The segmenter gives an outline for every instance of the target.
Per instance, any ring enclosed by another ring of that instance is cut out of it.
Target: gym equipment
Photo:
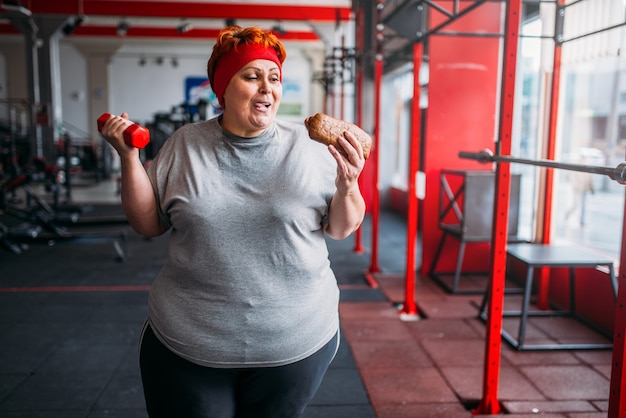
[[[150,141],[150,134],[149,130],[144,127],[134,123],[124,130],[123,135],[125,143],[130,146],[141,149],[145,147]],[[105,123],[112,115],[109,113],[103,113],[97,120],[98,128],[99,132],[101,132]]]
[[[576,271],[581,268],[594,269],[598,267],[603,267],[607,269],[615,300],[618,295],[618,280],[615,273],[612,259],[589,252],[583,248],[574,246],[530,243],[518,243],[507,246],[507,257],[523,265],[526,272],[526,276],[523,291],[523,300],[520,310],[506,310],[502,312],[503,317],[520,318],[517,336],[505,329],[502,329],[502,336],[511,346],[519,351],[571,349],[577,350],[592,349],[612,349],[612,343],[606,343],[593,339],[589,342],[577,341],[566,341],[552,342],[536,341],[529,343],[525,342],[527,325],[529,317],[550,317],[567,316],[578,319],[576,312]],[[543,268],[567,268],[569,272],[569,304],[568,309],[533,310],[529,308],[533,286],[534,270]],[[486,305],[489,294],[485,291],[479,313],[480,319],[487,321]],[[592,329],[610,340],[610,335],[595,326],[587,325]]]
[[[496,155],[489,149],[485,149],[478,152],[468,152],[462,151],[458,153],[458,157],[466,159],[473,159],[481,163],[486,163],[493,162],[498,163],[502,162],[515,163],[574,171],[605,175],[617,182],[621,184],[626,184],[626,161],[619,164],[615,167],[609,167],[589,165],[566,163],[549,160],[536,160]]]
[[[123,261],[126,256],[125,244],[126,236],[125,231],[95,230],[90,231],[76,228],[84,225],[78,222],[84,208],[76,207],[51,205],[31,187],[32,183],[47,181],[49,177],[55,177],[56,168],[50,168],[41,158],[35,158],[31,163],[20,166],[14,143],[10,141],[0,141],[0,212],[0,250],[6,250],[17,255],[27,250],[31,244],[44,244],[50,246],[63,243],[79,243],[112,242],[116,255],[116,260]],[[107,221],[99,220],[98,226]],[[72,230],[66,227],[74,224]]]
[[[488,170],[442,170],[440,176],[439,217],[439,227],[443,233],[432,263],[430,273],[431,277],[447,291],[454,294],[482,294],[485,286],[480,285],[472,287],[465,286],[460,290],[459,285],[461,277],[468,276],[470,282],[477,284],[477,276],[488,276],[488,272],[476,271],[462,271],[465,250],[468,243],[475,243],[482,244],[491,242],[493,213],[493,201],[495,182],[495,174]],[[514,173],[511,177],[511,188],[509,208],[508,233],[508,243],[523,241],[517,237],[518,227],[521,175]],[[459,241],[459,248],[454,271],[443,271],[437,269],[444,245],[448,238],[453,238]]]
[[[14,241],[11,237],[11,231],[9,227],[2,222],[0,222],[0,247],[1,247],[15,254],[21,254],[24,248],[20,243]]]
[[[30,244],[42,243],[51,246],[62,243],[79,243],[112,242],[116,255],[116,260],[123,261],[126,256],[125,244],[126,236],[125,231],[113,231],[103,230],[85,231],[67,228],[66,225],[78,225],[79,212],[59,212],[51,206],[29,186],[33,176],[29,172],[14,179],[9,178],[0,184],[0,214],[14,221],[10,225],[0,220],[0,247],[5,249],[15,254],[19,254],[28,248]],[[5,195],[18,189],[24,201],[21,205],[13,203]]]

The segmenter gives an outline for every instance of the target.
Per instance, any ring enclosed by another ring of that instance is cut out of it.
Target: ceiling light
[[[279,21],[278,23],[273,26],[272,25],[271,31],[280,36],[282,36],[286,34],[286,31],[282,25],[281,21],[280,23]]]
[[[128,30],[130,26],[129,25],[126,21],[120,21],[118,25],[117,26],[116,32],[118,36],[126,36]]]
[[[192,24],[189,22],[184,22],[177,26],[176,31],[179,33],[183,33],[187,32],[193,28]]]
[[[76,28],[80,25],[86,20],[86,16],[76,16],[76,17],[68,21],[62,28],[62,32],[66,35],[68,36],[72,34]]]

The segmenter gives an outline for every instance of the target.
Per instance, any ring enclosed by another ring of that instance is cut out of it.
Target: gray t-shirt
[[[338,287],[330,265],[323,229],[331,199],[335,190],[336,164],[326,147],[309,139],[303,125],[278,120],[259,137],[245,138],[232,135],[223,130],[216,119],[185,125],[167,140],[148,170],[159,205],[161,222],[171,228],[168,258],[153,285],[149,298],[149,321],[161,341],[175,353],[194,363],[211,367],[253,367],[285,365],[308,357],[330,340],[338,330]]]

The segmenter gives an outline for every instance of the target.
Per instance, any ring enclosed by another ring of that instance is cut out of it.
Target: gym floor
[[[0,249],[0,414],[3,418],[146,417],[138,368],[137,347],[139,333],[146,314],[147,292],[165,257],[167,236],[149,240],[135,235],[123,221],[115,183],[102,183],[95,187],[74,187],[73,202],[87,210],[70,230],[78,232],[71,239],[33,243],[19,255]],[[380,218],[377,287],[370,286],[363,277],[369,267],[371,224],[369,216],[362,228],[363,253],[354,253],[355,237],[340,241],[329,240],[331,259],[342,293],[341,304],[342,346],[319,391],[303,417],[343,418],[466,417],[482,397],[485,324],[477,317],[482,295],[450,295],[428,277],[417,278],[415,295],[423,317],[418,321],[400,321],[396,306],[403,301],[406,230],[405,218],[384,211]],[[499,393],[504,417],[605,417],[608,408],[611,350],[568,350],[520,352],[503,343]],[[547,335],[565,340],[586,339],[597,341],[604,339],[578,322],[555,318],[530,319],[527,341],[545,339]],[[518,296],[507,296],[507,303],[516,304]],[[516,323],[506,320],[505,327],[515,327]]]

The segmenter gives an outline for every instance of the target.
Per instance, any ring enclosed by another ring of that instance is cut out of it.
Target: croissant
[[[304,122],[309,134],[310,138],[325,145],[334,145],[337,150],[343,154],[346,155],[342,148],[338,143],[338,138],[343,136],[344,131],[350,132],[360,143],[363,149],[364,156],[365,160],[369,157],[372,140],[368,134],[355,124],[342,120],[334,118],[328,115],[322,113],[318,113],[313,116],[308,117]]]

